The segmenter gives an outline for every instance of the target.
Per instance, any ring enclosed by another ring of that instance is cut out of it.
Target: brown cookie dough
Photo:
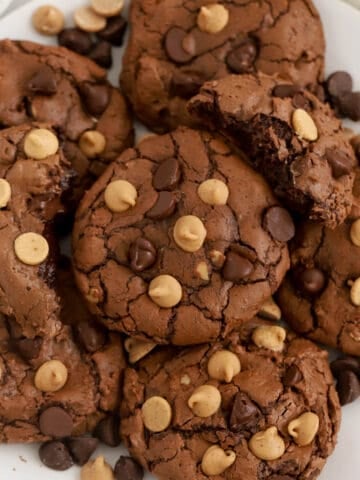
[[[138,338],[156,342],[186,345],[212,341],[228,333],[238,324],[251,318],[260,308],[262,304],[278,287],[288,267],[288,254],[286,242],[294,235],[294,225],[288,212],[279,205],[264,180],[257,174],[219,138],[211,134],[182,127],[171,134],[147,138],[134,149],[129,149],[115,162],[86,194],[77,213],[73,238],[75,271],[77,282],[91,310],[108,327]]]
[[[339,121],[329,107],[321,102],[312,94],[277,78],[263,75],[232,75],[218,81],[210,82],[203,86],[199,95],[192,99],[189,106],[191,112],[223,133],[248,154],[251,164],[265,176],[273,187],[276,194],[283,199],[288,207],[296,210],[310,219],[332,228],[342,223],[350,212],[352,201],[352,188],[355,176],[354,169],[357,163],[352,149]]]
[[[224,342],[180,350],[157,350],[139,363],[136,367],[125,370],[121,431],[127,447],[138,462],[159,479],[188,480],[204,480],[208,478],[260,480],[316,479],[335,446],[340,420],[340,407],[328,363],[327,353],[308,341],[269,323],[255,319],[246,324],[240,332],[234,332]]]
[[[218,3],[205,0],[193,0],[185,2],[181,0],[132,0],[130,18],[131,27],[130,37],[123,63],[121,84],[137,115],[144,123],[155,131],[162,132],[175,128],[181,124],[193,126],[194,122],[186,110],[186,100],[196,94],[203,83],[233,73],[255,72],[260,71],[270,74],[279,73],[292,82],[304,86],[315,84],[323,78],[324,53],[325,45],[321,21],[311,0],[254,0],[246,1],[232,0]]]

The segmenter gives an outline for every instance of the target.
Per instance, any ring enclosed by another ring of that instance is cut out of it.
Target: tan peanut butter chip
[[[360,306],[360,277],[353,282],[352,283],[350,293],[350,298],[352,303],[356,306]]]
[[[135,363],[144,357],[149,353],[156,347],[156,343],[136,339],[132,338],[127,338],[124,343],[125,350],[127,351],[130,363]]]
[[[205,240],[207,232],[202,222],[198,217],[191,215],[187,215],[179,218],[175,224],[173,234],[174,240],[179,247],[183,250],[187,252],[195,252],[199,250],[202,246]]]
[[[2,208],[6,207],[11,197],[11,187],[8,181],[4,179],[0,179],[0,208]]]
[[[98,14],[105,17],[109,17],[117,15],[121,12],[124,6],[124,0],[91,0],[91,6],[94,11]]]
[[[149,430],[153,432],[160,432],[166,430],[170,424],[172,415],[171,407],[167,400],[162,397],[158,396],[153,396],[144,403],[142,407],[142,416],[145,427]]]
[[[33,129],[26,135],[24,143],[24,150],[27,157],[37,160],[41,160],[46,158],[52,155],[56,154],[59,148],[59,143],[58,139],[52,131],[46,129],[41,128],[37,129]]]
[[[253,331],[252,338],[255,344],[260,348],[265,348],[271,350],[275,352],[279,352],[283,351],[284,346],[284,342],[286,338],[286,331],[284,328],[277,326],[260,326]]]
[[[198,189],[198,195],[201,200],[205,203],[211,205],[226,205],[229,195],[229,190],[227,186],[223,181],[216,179],[210,179],[201,183]]]
[[[229,12],[223,5],[218,3],[214,3],[206,6],[201,7],[198,16],[197,20],[197,24],[200,30],[207,33],[214,34],[221,32],[225,28],[229,21]]]
[[[92,8],[84,6],[79,8],[75,10],[74,15],[74,20],[77,27],[84,31],[88,32],[92,32],[94,33],[104,29],[106,25],[106,19],[102,16],[98,15]]]
[[[14,245],[15,254],[22,263],[33,266],[40,264],[46,259],[49,253],[49,246],[47,241],[42,235],[35,233],[31,232],[27,232],[18,236],[15,240]]]
[[[68,375],[68,371],[65,365],[61,362],[57,360],[50,360],[41,365],[37,371],[35,375],[34,383],[37,389],[43,392],[54,392],[58,391],[63,388],[67,381]]]
[[[219,390],[215,387],[211,385],[204,385],[195,389],[188,401],[188,407],[192,410],[194,414],[200,417],[205,418],[209,417],[216,413],[219,409],[221,404],[221,395]]]
[[[114,476],[113,471],[111,467],[105,460],[103,456],[98,456],[95,460],[91,460],[84,465],[81,470],[81,480],[114,480]]]
[[[258,432],[252,436],[249,442],[249,447],[252,453],[259,459],[268,461],[275,460],[279,458],[284,454],[285,450],[285,442],[280,436],[276,427],[274,426],[264,431]]]
[[[40,33],[44,35],[56,35],[60,33],[64,28],[65,22],[64,15],[59,9],[54,6],[50,5],[43,5],[35,10],[32,16],[32,22],[35,29]]]
[[[90,130],[83,133],[80,138],[79,142],[79,146],[82,152],[89,158],[93,158],[101,154],[105,150],[106,144],[106,139],[102,133],[95,130]]]
[[[132,184],[125,180],[115,180],[107,185],[104,194],[104,198],[106,206],[114,213],[121,213],[126,211],[136,205],[137,196],[137,192],[135,188]]]
[[[292,118],[292,124],[295,131],[298,136],[304,140],[313,141],[317,140],[318,136],[318,130],[316,125],[314,121],[310,115],[306,111],[302,109],[298,109],[294,111]]]
[[[228,350],[221,350],[214,353],[210,358],[208,362],[208,373],[211,378],[229,383],[230,383],[235,376],[239,373],[241,369],[241,365],[237,355]]]
[[[236,458],[235,452],[230,450],[223,450],[219,445],[213,445],[206,450],[204,454],[202,459],[201,468],[204,474],[209,476],[220,475],[235,462]]]
[[[271,296],[262,306],[260,311],[259,311],[258,315],[264,318],[269,319],[275,321],[280,321],[281,319],[281,311],[279,307],[275,302]]]
[[[303,414],[289,423],[288,427],[288,431],[289,435],[293,437],[295,442],[300,446],[306,446],[310,444],[314,439],[319,429],[319,417],[315,414],[311,412],[308,412]]]
[[[208,266],[207,266],[206,262],[203,261],[198,263],[195,270],[199,278],[203,280],[204,281],[209,281],[210,277],[209,276]]]
[[[169,275],[159,275],[152,280],[149,286],[148,293],[154,303],[163,308],[170,308],[178,304],[182,297],[182,288],[179,282],[173,277]]]
[[[356,219],[352,224],[350,231],[350,236],[352,243],[356,246],[360,246],[360,219]]]

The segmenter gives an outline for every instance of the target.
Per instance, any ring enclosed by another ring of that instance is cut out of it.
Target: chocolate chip
[[[91,50],[93,43],[92,37],[90,33],[81,30],[76,28],[67,28],[62,31],[58,36],[58,44],[82,55],[86,55]]]
[[[350,173],[354,167],[353,160],[347,155],[339,149],[331,149],[327,148],[325,154],[326,160],[327,160],[332,170],[332,174],[335,179],[339,178]]]
[[[144,472],[142,467],[134,460],[130,457],[121,456],[117,462],[114,469],[115,477],[116,480],[142,480],[144,476]]]
[[[44,435],[56,438],[62,438],[70,436],[72,432],[73,428],[73,422],[71,417],[63,408],[59,407],[49,407],[40,414],[39,421],[39,426],[40,430]]]
[[[12,344],[21,357],[26,360],[31,360],[37,358],[39,355],[42,344],[42,339],[38,337],[33,339],[29,339],[25,338],[13,340]]]
[[[88,82],[83,82],[79,88],[80,94],[86,108],[91,115],[99,116],[104,112],[108,105],[110,100],[110,94],[109,87],[104,84],[95,84]]]
[[[348,370],[353,372],[357,375],[360,376],[360,359],[352,357],[346,356],[347,357],[340,358],[336,360],[331,363],[331,369],[334,376],[337,377],[343,371]]]
[[[295,94],[301,92],[301,87],[298,86],[293,84],[282,84],[274,87],[272,93],[274,97],[283,98],[293,98]]]
[[[127,24],[126,20],[120,15],[118,16],[112,17],[107,20],[107,24],[104,29],[97,33],[97,37],[108,42],[114,46],[122,46],[125,32],[126,32]]]
[[[286,242],[290,240],[294,237],[295,233],[295,226],[291,216],[286,209],[278,206],[275,206],[268,209],[265,214],[263,224],[264,227],[270,234],[274,239],[282,242]]]
[[[301,108],[305,110],[311,110],[311,104],[310,100],[307,99],[303,93],[297,93],[293,96],[292,103],[295,109],[296,108]]]
[[[77,465],[82,466],[88,461],[93,453],[96,449],[98,445],[98,439],[91,437],[71,437],[66,440],[66,444],[69,450],[74,461]]]
[[[106,41],[101,41],[96,44],[89,54],[89,58],[91,59],[100,66],[106,69],[110,69],[113,63],[112,52],[112,48],[110,43]]]
[[[326,87],[328,92],[330,96],[337,98],[344,94],[352,91],[353,85],[353,80],[350,74],[344,71],[338,71],[331,74],[328,78],[326,82]]]
[[[168,217],[174,213],[176,206],[176,199],[172,192],[163,191],[160,192],[156,201],[152,208],[148,211],[146,215],[150,218],[154,220],[161,220]]]
[[[322,103],[325,103],[327,99],[327,98],[324,86],[316,83],[317,84],[312,84],[307,87],[309,91],[315,95]]]
[[[48,95],[52,95],[56,93],[57,89],[57,83],[56,76],[53,70],[47,65],[43,65],[30,79],[28,83],[27,88],[29,92],[35,94]]]
[[[360,395],[360,383],[357,375],[353,372],[349,370],[345,370],[338,375],[337,384],[337,389],[341,405],[345,405],[351,403],[357,399]]]
[[[192,59],[195,54],[196,45],[194,37],[181,28],[177,27],[173,27],[166,33],[164,43],[165,50],[168,56],[173,62],[182,64],[188,62]]]
[[[181,173],[180,165],[177,159],[171,158],[162,162],[157,169],[153,177],[153,187],[157,190],[173,190],[180,181]]]
[[[323,290],[326,282],[325,274],[320,270],[316,268],[310,268],[312,269],[307,269],[297,272],[295,279],[296,279],[296,284],[300,291],[305,294],[315,295]]]
[[[114,416],[108,416],[102,420],[98,423],[95,429],[94,434],[98,439],[106,445],[111,447],[115,447],[120,444],[120,440],[119,429],[120,423],[118,418]]]
[[[70,468],[73,464],[73,462],[70,454],[64,443],[59,441],[50,441],[41,445],[39,449],[39,455],[40,459],[45,466],[51,469],[59,471],[64,471]]]
[[[106,339],[104,332],[97,326],[93,325],[86,321],[85,321],[78,324],[76,328],[78,338],[82,345],[88,352],[93,353],[97,351],[102,348],[105,343]]]
[[[200,76],[193,73],[186,73],[179,71],[175,71],[171,80],[170,89],[170,94],[173,96],[178,96],[186,99],[190,98],[196,94],[206,79],[200,77]]]
[[[129,249],[129,260],[131,268],[134,272],[140,272],[145,270],[150,267],[155,263],[156,259],[156,249],[152,243],[147,239],[141,236],[132,243]]]
[[[227,55],[226,60],[227,65],[230,70],[236,73],[243,73],[251,71],[255,62],[257,55],[257,47],[255,41],[251,39],[246,39],[245,41],[236,47]]]
[[[349,118],[354,121],[360,121],[360,92],[350,92],[342,95],[338,100],[338,106],[341,114],[345,117]]]
[[[297,384],[303,379],[303,375],[299,369],[296,365],[291,365],[286,371],[284,376],[283,377],[283,384],[286,386],[293,386]]]
[[[236,394],[230,418],[230,426],[231,430],[237,431],[251,427],[257,423],[261,414],[257,407],[248,396],[248,395],[242,392]]]
[[[227,255],[222,273],[225,280],[231,281],[236,283],[246,279],[250,276],[254,269],[253,264],[246,258],[234,252],[229,252]]]

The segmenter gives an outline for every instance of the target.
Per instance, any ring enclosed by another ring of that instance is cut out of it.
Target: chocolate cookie
[[[286,242],[294,235],[294,225],[288,212],[279,205],[264,180],[257,174],[219,138],[208,133],[181,128],[170,134],[146,139],[136,148],[124,152],[87,193],[77,213],[73,238],[75,271],[78,284],[92,311],[108,327],[145,340],[182,345],[194,344],[215,340],[230,331],[238,324],[252,317],[264,302],[278,287],[288,267],[288,254]]]
[[[260,71],[270,74],[277,72],[297,84],[304,86],[322,81],[323,76],[324,54],[325,44],[321,22],[318,13],[310,0],[259,0],[241,1],[233,0],[217,3],[201,0],[186,2],[179,0],[132,0],[130,18],[131,28],[129,43],[124,57],[121,84],[137,115],[146,125],[158,132],[163,132],[183,124],[193,126],[194,122],[186,111],[186,101],[198,92],[201,85],[206,81],[222,77],[228,74]]]
[[[162,480],[203,480],[207,478],[265,480],[316,479],[335,446],[340,420],[340,407],[328,363],[327,354],[310,342],[300,338],[280,327],[253,319],[239,333],[235,332],[224,342],[185,349],[181,351],[154,351],[135,368],[125,370],[121,433],[130,452],[141,465]]]
[[[276,194],[283,199],[288,207],[298,211],[312,220],[322,223],[331,228],[342,223],[350,212],[352,201],[352,188],[355,176],[354,169],[357,163],[351,146],[338,120],[330,108],[310,93],[276,78],[263,75],[232,75],[217,81],[207,83],[202,88],[200,94],[192,99],[188,107],[192,113],[221,131],[248,154],[251,164],[265,176],[273,187]]]

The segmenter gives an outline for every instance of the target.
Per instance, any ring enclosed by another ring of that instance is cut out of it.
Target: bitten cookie
[[[108,327],[145,340],[182,345],[194,344],[214,340],[228,333],[238,324],[250,318],[258,311],[262,304],[278,287],[288,267],[288,254],[286,242],[294,235],[294,225],[288,212],[279,205],[265,181],[257,174],[219,138],[208,133],[181,128],[173,133],[144,140],[137,148],[124,152],[86,194],[77,213],[73,238],[75,275],[79,286],[91,310]]]
[[[129,42],[124,58],[121,76],[121,85],[140,120],[155,131],[162,132],[172,129],[182,124],[191,126],[195,124],[186,110],[186,101],[198,92],[201,85],[206,81],[222,77],[230,73],[240,73],[261,71],[269,74],[278,73],[293,82],[304,86],[315,84],[323,79],[324,51],[325,45],[322,27],[318,13],[310,0],[294,0],[290,1],[276,0],[211,2],[206,0],[194,0],[190,2],[179,0],[132,0],[130,18],[131,28]]]
[[[342,223],[350,212],[352,201],[352,188],[355,175],[354,170],[357,163],[353,150],[338,120],[328,105],[322,103],[310,93],[276,78],[263,75],[232,75],[217,81],[207,83],[202,88],[200,94],[193,98],[189,105],[190,111],[204,121],[221,131],[248,154],[251,164],[265,176],[273,187],[276,194],[283,199],[288,207],[296,210],[310,219],[322,223],[331,228]]]
[[[224,342],[184,350],[156,351],[140,362],[136,368],[130,368],[125,371],[121,431],[127,447],[140,464],[161,480],[204,480],[208,478],[264,480],[316,479],[335,446],[341,415],[339,402],[328,363],[327,353],[308,341],[297,337],[281,327],[255,319],[246,324],[239,333],[235,332]]]

